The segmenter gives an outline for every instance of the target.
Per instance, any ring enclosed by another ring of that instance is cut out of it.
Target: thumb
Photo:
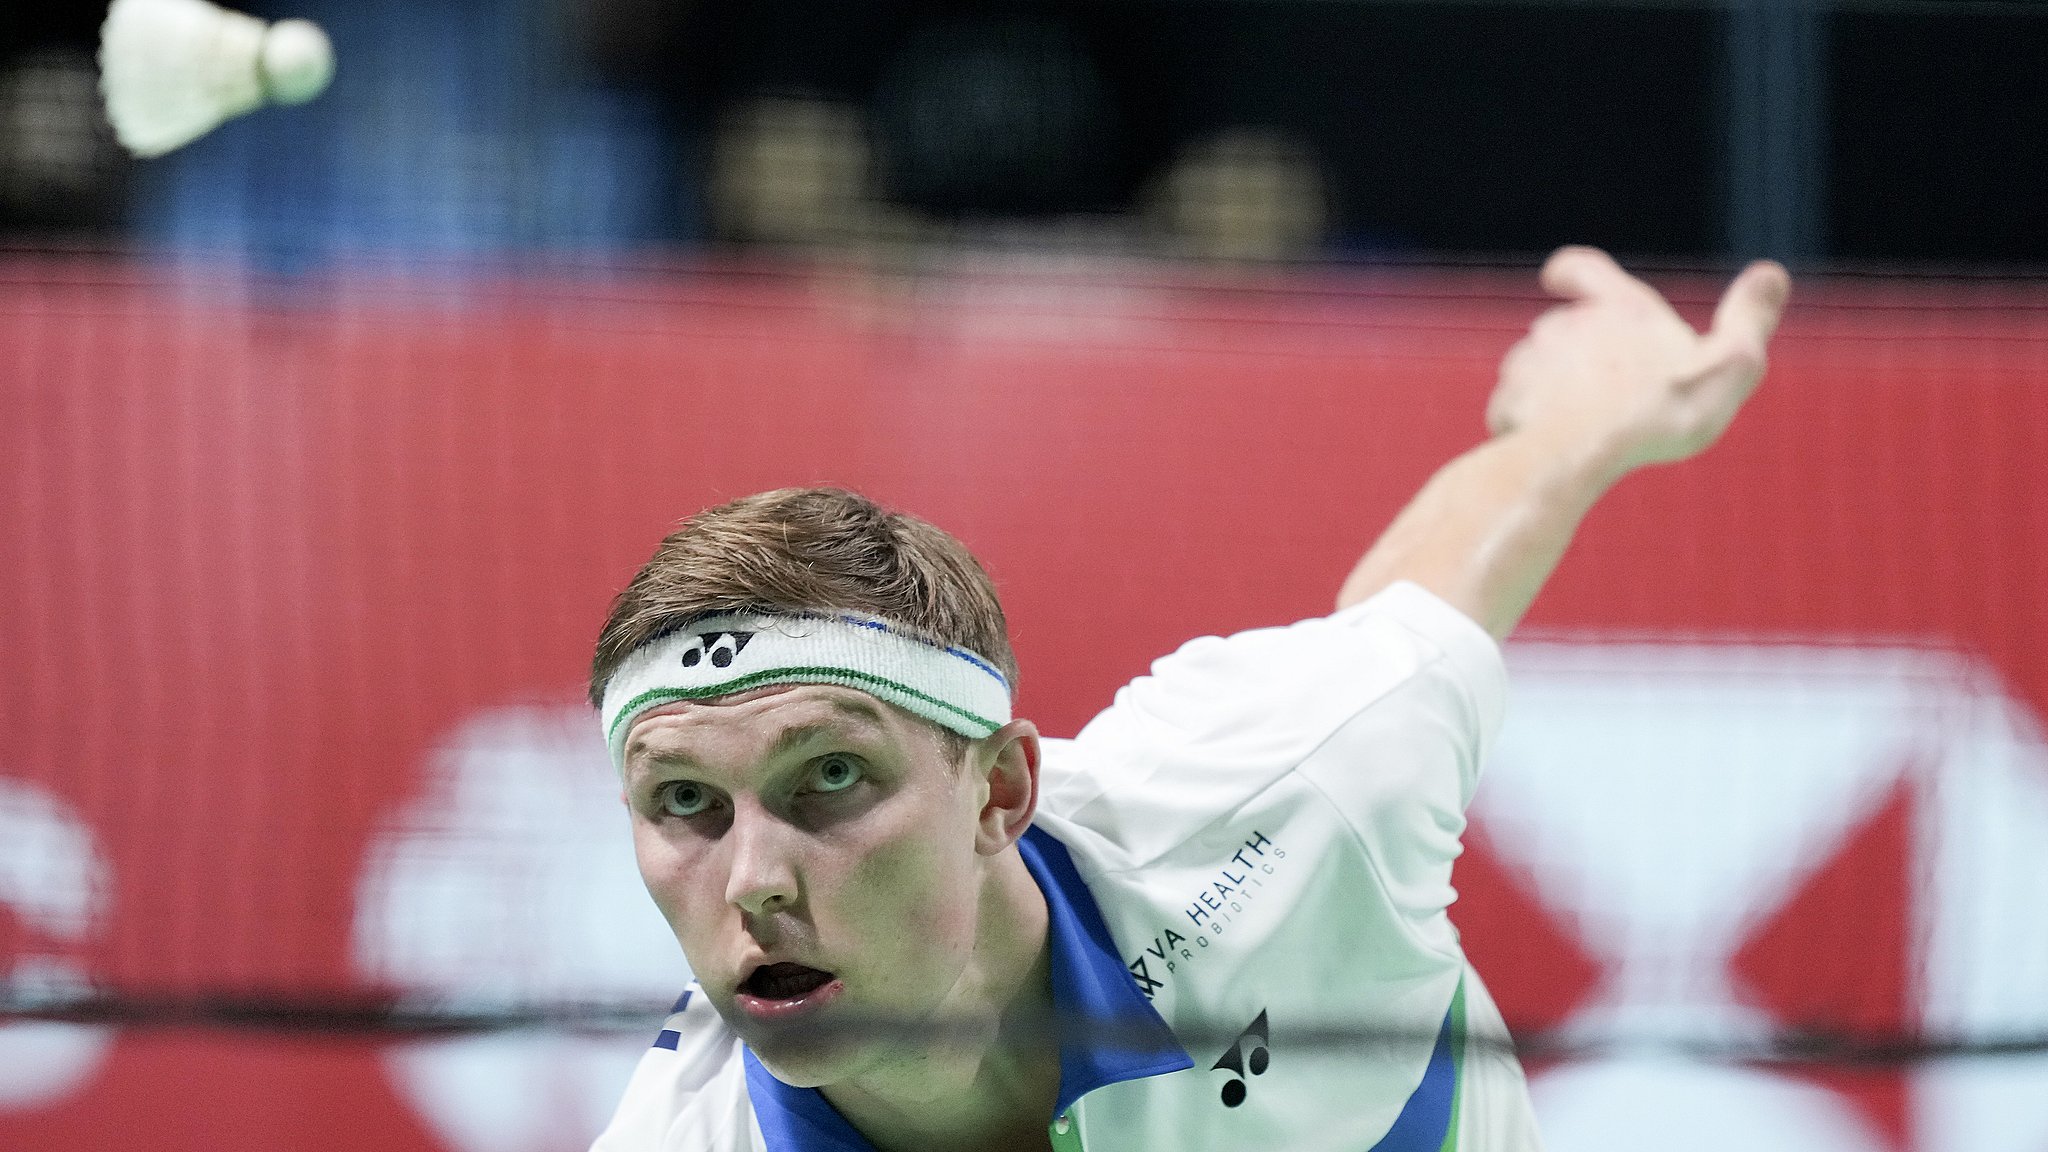
[[[1732,282],[1717,305],[1709,335],[1711,341],[1725,346],[1752,347],[1759,355],[1777,327],[1791,289],[1790,276],[1783,266],[1773,261],[1762,260],[1751,263]]]
[[[1540,273],[1540,284],[1552,296],[1574,301],[1596,296],[1625,292],[1638,285],[1605,251],[1589,246],[1569,245],[1559,249],[1548,258]]]

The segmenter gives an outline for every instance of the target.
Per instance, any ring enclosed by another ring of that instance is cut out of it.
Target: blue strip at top
[[[947,646],[945,651],[968,662],[994,678],[1008,690],[1009,685],[1007,679],[1000,671],[985,660],[969,650],[955,646]]]
[[[835,617],[812,613],[773,614],[800,618],[835,618],[847,623],[891,634],[944,652],[961,659],[992,677],[1007,690],[1009,686],[1007,679],[998,669],[974,652],[957,646],[939,644],[891,625],[884,621],[841,613]]]

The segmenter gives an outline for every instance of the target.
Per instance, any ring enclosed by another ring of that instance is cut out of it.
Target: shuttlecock
[[[101,87],[110,120],[121,143],[139,157],[161,156],[199,137],[221,123],[266,104],[301,104],[319,95],[331,80],[335,62],[325,33],[310,21],[294,19],[272,24],[201,0],[113,0],[101,31]]]

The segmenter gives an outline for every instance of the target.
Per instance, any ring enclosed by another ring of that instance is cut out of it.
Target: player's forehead
[[[663,765],[709,757],[767,757],[818,738],[835,738],[864,743],[886,743],[913,739],[918,733],[918,721],[862,691],[835,685],[774,685],[708,700],[671,702],[635,718],[626,740],[625,759],[629,773],[638,765]]]

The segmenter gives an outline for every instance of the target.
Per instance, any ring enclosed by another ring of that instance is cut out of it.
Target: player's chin
[[[797,1088],[821,1088],[851,1080],[863,1063],[854,1053],[818,1050],[809,1046],[791,1050],[787,1045],[770,1045],[763,1049],[748,1041],[749,1049],[765,1068],[780,1082]]]
[[[821,1020],[808,1027],[743,1028],[740,1035],[759,1062],[779,1080],[794,1087],[817,1088],[850,1080],[872,1061],[874,1041],[848,1029],[835,1027],[829,1022]]]

